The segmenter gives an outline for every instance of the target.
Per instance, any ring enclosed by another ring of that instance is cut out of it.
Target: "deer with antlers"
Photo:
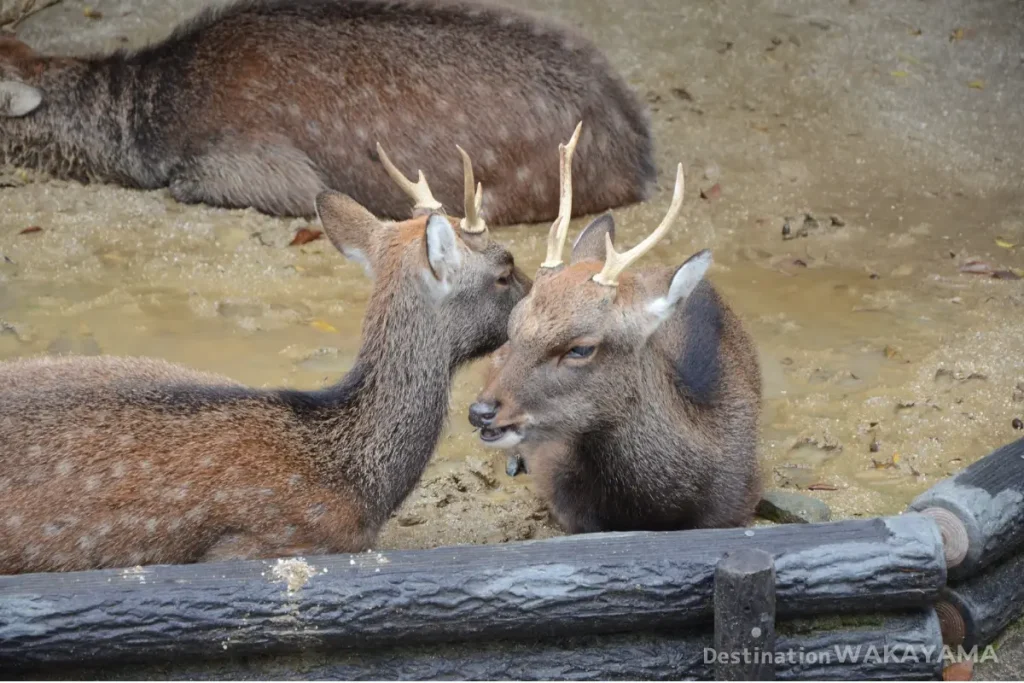
[[[499,347],[505,341],[508,315],[530,286],[506,249],[490,239],[481,211],[482,187],[474,184],[470,158],[463,152],[466,203],[464,219],[456,222],[440,214],[423,174],[413,184],[387,161],[388,172],[415,201],[413,220],[385,224],[348,196],[330,191],[318,195],[315,207],[331,243],[372,272],[376,284],[365,314],[361,348],[352,368],[339,383],[319,391],[251,389],[226,378],[153,359],[105,357],[34,358],[0,363],[0,574],[357,551],[367,548],[422,475],[446,420],[451,379],[458,367]]]
[[[549,233],[548,250],[528,296],[516,306],[509,321],[509,340],[494,356],[486,384],[468,414],[487,445],[513,450],[526,460],[556,521],[570,533],[622,530],[661,530],[745,525],[751,520],[762,487],[756,453],[762,381],[755,349],[741,323],[704,276],[712,262],[709,250],[700,251],[675,268],[658,267],[631,272],[627,269],[664,237],[681,209],[684,185],[681,163],[669,211],[661,223],[643,242],[620,254],[614,247],[614,221],[607,213],[591,222],[576,239],[568,266],[561,256],[569,224],[573,141],[561,148],[561,210]]]

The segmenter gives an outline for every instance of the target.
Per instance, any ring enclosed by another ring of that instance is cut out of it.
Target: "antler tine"
[[[559,144],[560,176],[560,190],[559,213],[550,230],[548,240],[547,255],[540,267],[549,269],[557,267],[562,264],[561,256],[566,239],[571,216],[572,200],[572,180],[571,176],[573,155],[582,127],[582,120],[577,126],[568,144]]]
[[[460,222],[460,227],[463,232],[469,234],[479,234],[487,232],[487,225],[481,215],[482,203],[482,183],[477,183],[474,190],[474,178],[471,160],[469,156],[461,146],[456,145],[463,159],[464,173],[464,217]]]
[[[379,141],[376,146],[378,154],[385,169],[391,179],[411,198],[415,201],[414,209],[425,209],[429,211],[441,210],[442,206],[433,196],[422,170],[418,170],[418,181],[414,183],[401,173],[388,157]]]
[[[663,238],[679,213],[683,201],[684,187],[683,167],[681,163],[677,167],[675,187],[671,204],[666,215],[658,227],[646,238],[640,243],[631,249],[621,254],[614,250],[610,236],[606,235],[606,260],[602,271],[593,277],[594,282],[608,286],[616,286],[618,277],[626,268],[653,248],[655,244]]]

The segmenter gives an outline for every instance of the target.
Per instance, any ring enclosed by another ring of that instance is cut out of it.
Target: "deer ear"
[[[584,260],[593,260],[604,261],[606,256],[606,243],[605,234],[609,236],[614,244],[615,230],[614,220],[611,213],[605,213],[589,223],[579,235],[573,244],[570,263],[574,264]]]
[[[21,117],[29,114],[39,107],[42,102],[43,96],[42,91],[32,86],[16,81],[0,81],[0,117],[11,118]]]
[[[646,304],[646,311],[655,318],[651,332],[655,329],[670,316],[680,302],[685,301],[699,284],[712,263],[712,256],[710,250],[705,249],[693,255],[676,270],[672,278],[666,293],[651,300]]]
[[[443,291],[447,293],[452,275],[459,266],[461,262],[458,240],[453,227],[447,218],[439,214],[430,214],[426,224],[425,239],[428,262],[430,267],[430,274],[435,282],[441,285]]]
[[[358,262],[370,277],[373,277],[373,264],[371,260],[373,238],[375,234],[386,229],[376,217],[349,196],[329,189],[316,196],[315,208],[325,233],[335,247],[349,259]]]

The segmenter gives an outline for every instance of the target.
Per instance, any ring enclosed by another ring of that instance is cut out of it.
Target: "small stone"
[[[843,227],[846,225],[846,221],[838,215],[831,215],[830,218],[831,225],[834,227]]]
[[[828,505],[818,499],[803,494],[785,491],[774,490],[765,493],[758,504],[756,512],[760,516],[779,523],[809,523],[828,522],[831,517],[831,511]]]
[[[1021,418],[1013,418],[1012,425],[1013,429],[1018,430],[1024,430],[1024,421],[1021,420]]]

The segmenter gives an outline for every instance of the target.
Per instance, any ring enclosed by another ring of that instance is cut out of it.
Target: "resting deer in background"
[[[535,477],[556,521],[571,533],[622,530],[661,530],[744,525],[751,520],[762,487],[756,455],[762,382],[754,346],[735,315],[703,277],[711,263],[710,251],[700,251],[676,268],[653,268],[630,273],[625,270],[663,238],[681,208],[683,193],[682,165],[678,168],[673,200],[664,221],[643,242],[622,254],[614,250],[614,223],[609,215],[598,217],[583,230],[573,247],[570,265],[562,265],[561,254],[568,228],[572,188],[572,144],[561,149],[561,211],[550,231],[547,254],[528,296],[516,306],[509,321],[509,341],[495,354],[487,383],[468,413],[485,444],[518,451]]]
[[[650,126],[639,101],[594,44],[574,32],[506,8],[471,2],[420,0],[245,0],[205,11],[154,45],[133,51],[81,57],[45,56],[13,37],[0,37],[0,163],[31,167],[76,180],[93,179],[146,189],[166,187],[179,202],[254,208],[273,215],[310,215],[317,192],[330,188],[344,192],[379,217],[405,218],[406,206],[400,191],[386,182],[371,141],[380,140],[396,152],[399,165],[421,159],[441,202],[452,207],[461,194],[462,170],[446,158],[456,140],[476,159],[476,173],[487,189],[483,218],[493,225],[548,220],[556,214],[555,170],[547,155],[568,128],[581,119],[589,121],[577,170],[585,185],[573,208],[580,215],[644,199],[655,179]]]
[[[351,370],[339,383],[319,391],[263,390],[154,359],[103,357],[36,358],[0,363],[0,573],[79,570],[108,567],[357,551],[367,548],[422,475],[446,420],[451,378],[458,367],[499,347],[505,339],[508,315],[530,286],[508,251],[490,239],[480,212],[482,189],[474,186],[471,164],[465,154],[465,218],[456,224],[429,208],[436,204],[421,172],[418,184],[408,181],[387,162],[402,187],[416,199],[416,219],[386,225],[346,195],[331,191],[318,195],[315,209],[332,244],[370,269],[376,283],[364,317],[362,346]]]

